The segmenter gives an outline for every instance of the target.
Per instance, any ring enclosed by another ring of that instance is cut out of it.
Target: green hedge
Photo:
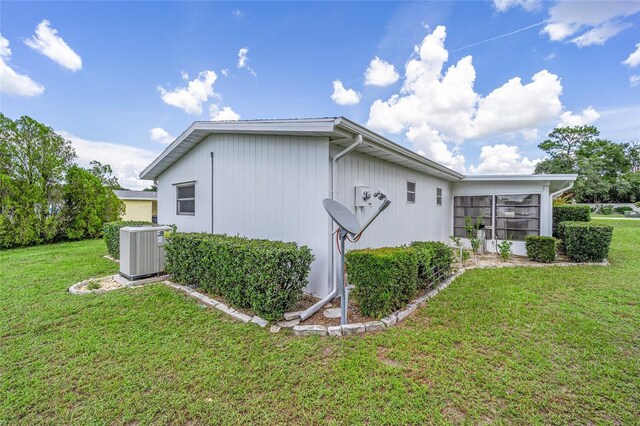
[[[380,318],[406,305],[416,294],[418,287],[418,262],[415,250],[408,247],[398,247],[394,248],[386,248],[355,250],[347,252],[345,258],[348,282],[354,285],[353,296],[360,309],[362,314],[374,318]]]
[[[281,319],[285,311],[293,307],[302,294],[302,289],[306,286],[311,264],[314,258],[309,248],[305,246],[299,247],[294,243],[264,240],[255,240],[224,235],[187,233],[175,233],[169,236],[165,246],[167,271],[171,273],[174,281],[201,288],[210,293],[224,297],[227,302],[239,308],[251,309],[255,314],[269,320]]]
[[[584,222],[589,222],[591,219],[591,208],[587,205],[561,205],[553,207],[553,237],[562,238],[558,231],[560,223],[567,221]]]
[[[418,288],[423,289],[440,281],[445,277],[449,275],[454,258],[451,248],[441,242],[413,242],[410,246],[416,253],[418,264]]]
[[[103,237],[107,246],[108,253],[115,259],[119,259],[120,249],[120,229],[127,226],[137,226],[154,225],[150,222],[140,221],[117,221],[104,224],[103,229]]]
[[[572,260],[579,262],[600,262],[607,258],[612,238],[613,230],[613,226],[581,222],[563,222],[560,227],[563,238],[563,242],[566,253]]]
[[[539,262],[550,263],[554,261],[556,256],[556,238],[545,236],[536,236],[530,235],[525,237],[525,242],[526,252],[529,259]]]

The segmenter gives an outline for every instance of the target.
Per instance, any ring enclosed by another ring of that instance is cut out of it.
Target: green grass
[[[299,338],[233,322],[214,310],[201,308],[196,302],[160,284],[97,295],[74,296],[65,292],[70,285],[89,277],[100,277],[116,271],[114,264],[102,258],[106,251],[103,241],[76,242],[0,252],[0,424],[150,424],[257,423],[336,424],[511,423],[637,424],[640,409],[640,221],[606,221],[615,225],[610,267],[526,268],[477,270],[465,274],[403,324],[384,333],[352,338]]]

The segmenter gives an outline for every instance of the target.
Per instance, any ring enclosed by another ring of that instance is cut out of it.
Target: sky
[[[0,2],[0,112],[15,120],[24,114],[48,125],[73,143],[81,166],[94,159],[111,165],[123,186],[138,190],[152,184],[138,179],[139,173],[193,121],[345,116],[408,148],[466,174],[530,173],[545,154],[536,147],[554,127],[595,124],[604,138],[623,143],[640,137],[640,1],[587,1],[489,0],[462,2],[217,2]]]

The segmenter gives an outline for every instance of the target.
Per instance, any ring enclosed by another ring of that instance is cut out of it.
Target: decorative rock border
[[[473,265],[465,268],[461,268],[433,289],[425,294],[411,301],[404,309],[396,311],[378,321],[372,321],[364,323],[357,323],[327,327],[320,325],[298,325],[293,327],[294,336],[310,336],[314,335],[338,337],[374,332],[383,331],[396,325],[401,322],[412,314],[421,306],[434,297],[441,291],[445,289],[459,277],[469,270],[478,269],[503,268],[516,267],[544,267],[561,266],[565,267],[572,266],[609,266],[609,262],[606,260],[602,262],[582,263],[572,263],[566,262],[545,264],[519,265],[515,264],[484,266],[477,266]],[[288,314],[292,315],[297,314],[294,312]]]
[[[251,316],[240,312],[212,298],[197,291],[190,287],[174,283],[170,281],[164,281],[165,284],[172,288],[183,292],[187,295],[196,299],[208,306],[219,310],[227,314],[232,318],[245,324],[252,323],[264,328],[268,325],[268,321],[255,315]]]

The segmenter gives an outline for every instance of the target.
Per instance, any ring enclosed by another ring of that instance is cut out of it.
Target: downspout
[[[304,311],[300,313],[300,319],[303,320],[307,319],[336,297],[338,294],[337,279],[334,266],[335,250],[333,242],[331,244],[331,260],[330,264],[331,268],[332,284],[332,290],[326,296]],[[332,161],[332,175],[331,184],[332,188],[331,197],[334,201],[338,194],[338,187],[337,183],[338,177],[338,161],[359,146],[363,141],[362,135],[358,134],[355,139],[354,143],[349,146],[335,155]]]
[[[553,200],[556,196],[561,194],[571,189],[574,185],[574,181],[570,181],[572,182],[569,182],[568,186],[564,187],[559,190],[549,194],[550,210],[551,215],[550,230],[549,228],[550,233],[553,233]]]

